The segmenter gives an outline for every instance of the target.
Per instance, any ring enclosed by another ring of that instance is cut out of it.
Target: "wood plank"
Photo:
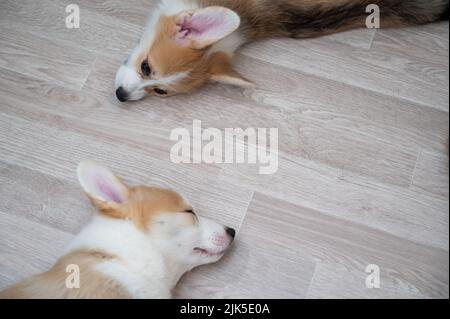
[[[329,35],[324,38],[328,41],[336,42],[350,46],[357,49],[361,49],[370,50],[372,45],[373,39],[375,35],[378,30],[372,29],[360,28],[362,29],[355,29],[350,31],[337,33]]]
[[[91,204],[84,193],[81,187],[72,183],[46,175],[16,165],[6,164],[0,161],[0,211],[19,217],[25,218],[32,222],[43,224],[65,232],[71,234],[76,234],[81,230],[82,226],[88,222],[95,212]]]
[[[1,211],[0,214],[0,243],[0,272],[2,275],[0,278],[0,290],[22,279],[49,269],[63,252],[64,248],[73,237],[73,236],[57,229],[34,222],[22,217],[12,215]]]
[[[4,93],[4,100],[0,110],[6,114],[15,115],[31,121],[45,123],[49,126],[95,136],[99,134],[103,138],[113,142],[120,142],[134,148],[150,150],[152,158],[157,158],[166,161],[170,160],[170,151],[175,142],[170,140],[171,130],[181,126],[169,118],[160,116],[148,111],[148,106],[133,108],[124,107],[120,105],[116,98],[111,96],[107,100],[96,92],[85,90],[81,93],[75,90],[52,85],[42,80],[35,80],[12,71],[2,69],[0,77],[0,83],[5,85],[0,88],[0,92]],[[215,164],[208,165],[204,164],[203,169],[220,171],[220,164]],[[17,91],[16,95],[9,94],[12,90]]]
[[[139,110],[143,109],[154,118],[168,120],[188,128],[192,127],[192,119],[202,120],[205,128],[212,127],[221,129],[241,127],[268,128],[274,127],[279,129],[279,146],[281,151],[295,155],[316,160],[341,169],[350,170],[359,174],[372,176],[391,183],[408,186],[418,154],[417,143],[424,144],[435,136],[448,131],[448,122],[439,114],[430,116],[430,121],[438,122],[434,131],[424,137],[419,124],[417,130],[406,126],[406,120],[399,116],[404,123],[405,129],[412,129],[411,134],[393,126],[392,120],[376,115],[380,120],[376,123],[371,119],[372,115],[398,101],[387,101],[378,108],[366,108],[353,115],[355,100],[352,100],[353,88],[345,86],[336,89],[333,93],[343,89],[339,95],[346,104],[342,106],[343,112],[333,110],[334,105],[325,97],[319,100],[317,105],[310,105],[317,94],[317,89],[323,90],[319,83],[305,92],[305,96],[289,98],[294,94],[287,94],[288,90],[302,85],[311,80],[287,69],[273,77],[279,83],[272,88],[268,85],[254,92],[220,86],[211,86],[193,94],[179,96],[164,100],[152,98],[128,105]],[[112,84],[101,80],[104,76],[113,77],[115,71],[110,69],[110,64],[116,64],[119,58],[112,53],[98,60],[86,84],[85,90],[101,94],[110,99],[113,92]],[[266,63],[248,61],[248,70],[258,68],[261,76],[276,70]],[[357,102],[365,106],[364,92],[355,92],[362,98]],[[441,147],[439,140],[434,139],[432,145],[437,148]],[[275,93],[282,83],[288,83],[286,88]],[[416,107],[417,112],[424,114],[423,108]],[[329,113],[321,108],[331,110]],[[334,85],[328,81],[329,86]],[[376,95],[371,101],[376,100]]]
[[[133,184],[155,185],[173,188],[186,195],[200,214],[207,216],[238,229],[243,219],[251,197],[252,191],[234,184],[224,183],[217,180],[218,174],[217,170],[211,170],[206,166],[201,165],[195,168],[189,165],[182,165],[156,159],[151,156],[152,150],[147,150],[130,147],[119,142],[113,142],[98,136],[88,136],[68,131],[58,127],[51,127],[10,116],[0,113],[0,153],[4,162],[21,166],[51,176],[76,183],[75,170],[78,163],[83,160],[94,159],[109,167],[121,177]]]
[[[22,73],[37,79],[43,79],[51,83],[63,85],[76,89],[80,89],[86,80],[95,57],[94,53],[79,46],[75,43],[67,43],[63,46],[56,40],[36,33],[32,34],[7,22],[2,22],[0,36],[0,67]]]
[[[0,3],[0,25],[2,28],[12,28],[28,34],[55,41],[59,43],[61,47],[77,47],[94,52],[98,52],[106,49],[115,50],[123,54],[124,60],[128,50],[132,49],[139,39],[143,29],[143,25],[139,26],[122,21],[110,16],[107,12],[95,12],[88,9],[87,2],[83,3],[77,2],[80,8],[80,29],[68,29],[65,25],[65,19],[68,14],[64,11],[67,5],[74,2],[68,1],[61,1],[43,0],[38,2],[30,0],[16,1],[10,0],[6,0]]]
[[[154,9],[160,2],[160,0],[130,0],[124,1],[116,0],[100,1],[78,0],[77,2],[81,9],[109,17],[120,23],[125,22],[128,24],[133,24],[139,26],[143,30],[144,27]],[[52,2],[58,4],[67,5],[71,3],[70,0],[49,0]]]
[[[423,191],[437,196],[448,201],[449,197],[449,156],[447,152],[446,154],[440,153],[432,153],[425,151],[421,151],[411,183],[411,188],[419,191]]]
[[[323,38],[299,41],[286,39],[272,40],[247,47],[242,54],[309,74],[363,88],[387,95],[422,104],[448,112],[448,86],[449,82],[448,63],[448,21],[440,24],[415,27],[398,30],[386,30],[377,32],[371,50],[360,49],[339,43],[327,38]]]
[[[404,145],[416,150],[423,149],[438,151],[448,151],[449,120],[446,112],[434,109],[367,90],[327,80],[311,75],[306,75],[300,72],[243,56],[238,56],[237,61],[237,67],[241,73],[247,75],[256,82],[257,88],[253,91],[246,92],[246,97],[264,105],[271,105],[290,112],[301,113],[305,119],[325,120],[329,119],[332,124],[346,127],[349,129],[356,130],[358,135],[369,136],[400,148]]]
[[[215,298],[219,299],[260,298],[278,299],[299,298],[305,298],[315,267],[314,260],[296,252],[285,250],[280,248],[269,232],[264,236],[255,236],[255,233],[248,231],[247,220],[238,235],[232,251],[227,254],[222,261],[217,264],[199,268],[184,277],[175,293],[177,298]],[[258,225],[264,229],[266,225]]]
[[[448,250],[449,205],[448,200],[430,196],[422,191],[415,191],[407,188],[381,183],[371,178],[362,177],[342,170],[329,167],[316,162],[294,157],[281,153],[279,161],[279,171],[268,179],[264,176],[256,175],[252,172],[239,171],[239,174],[228,172],[232,167],[224,169],[221,178],[232,183],[238,182],[241,175],[246,174],[248,180],[253,178],[252,188],[258,192],[316,210],[331,216],[344,219],[420,243]]]
[[[312,299],[396,299],[400,298],[405,299],[425,299],[428,297],[421,293],[419,289],[412,284],[384,269],[380,269],[380,288],[376,288],[368,289],[365,283],[367,278],[370,274],[361,269],[356,269],[353,267],[347,267],[339,263],[327,262],[325,263],[318,263],[312,282],[309,288],[307,298]]]
[[[338,218],[332,217],[304,207],[287,203],[268,196],[256,193],[250,207],[241,231],[244,237],[252,236],[257,241],[270,241],[274,247],[277,247],[275,252],[270,249],[265,250],[265,254],[272,255],[288,256],[294,254],[315,260],[322,263],[340,264],[336,278],[329,282],[329,286],[321,285],[321,289],[331,293],[339,288],[343,290],[341,296],[348,296],[346,284],[348,277],[339,277],[339,271],[345,268],[344,273],[351,275],[352,271],[361,272],[370,264],[376,264],[381,268],[383,276],[382,282],[397,282],[395,290],[389,289],[389,294],[399,298],[415,295],[422,295],[433,298],[446,298],[449,294],[449,272],[448,251],[414,243],[380,231]],[[355,283],[347,289],[365,286],[365,279]],[[364,289],[360,289],[359,297],[370,296],[370,292],[365,293]],[[259,273],[264,273],[265,264],[261,263],[259,267]],[[331,269],[326,275],[333,276]],[[313,284],[311,293],[314,293],[314,279]],[[267,290],[271,290],[271,285],[267,285]],[[301,273],[302,269],[298,267],[297,272]],[[276,283],[276,278],[271,279]]]

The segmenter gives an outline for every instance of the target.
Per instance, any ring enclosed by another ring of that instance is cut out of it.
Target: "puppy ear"
[[[211,80],[214,82],[229,85],[245,88],[253,88],[255,87],[254,83],[253,83],[246,79],[237,72],[233,70],[229,70],[227,73],[217,74],[211,76]]]
[[[184,45],[189,45],[196,49],[202,49],[220,40],[234,32],[240,26],[240,17],[233,11],[227,8],[216,6],[185,12],[184,12],[177,16],[175,20],[177,25],[177,31],[176,38],[178,42]]]
[[[210,80],[214,82],[246,88],[250,88],[255,87],[255,85],[233,69],[232,63],[230,57],[224,53],[215,53],[210,59]]]
[[[77,170],[78,179],[80,184],[96,208],[101,212],[112,217],[119,218],[123,218],[125,217],[120,208],[121,204],[127,201],[129,193],[128,188],[108,169],[92,161],[84,161],[79,164]]]

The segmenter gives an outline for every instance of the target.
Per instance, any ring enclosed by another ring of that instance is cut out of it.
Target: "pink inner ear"
[[[111,184],[113,183],[110,181],[105,180],[103,176],[97,174],[94,178],[95,184],[98,188],[98,189],[104,196],[108,200],[113,202],[120,203],[123,201],[119,192],[116,190],[114,188]]]
[[[183,23],[182,28],[184,30],[188,30],[190,34],[196,35],[197,36],[209,32],[220,31],[220,29],[224,24],[224,18],[219,16],[214,16],[202,14],[198,14],[191,19],[188,19]]]
[[[204,41],[221,38],[227,34],[233,23],[227,15],[222,12],[213,12],[209,11],[207,12],[198,12],[191,16],[186,16],[181,23],[178,24],[179,28],[178,37],[180,39],[184,39],[188,37],[193,40]]]

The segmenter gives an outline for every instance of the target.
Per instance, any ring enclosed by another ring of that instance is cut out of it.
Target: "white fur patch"
[[[238,30],[223,39],[212,45],[208,52],[210,54],[221,52],[228,54],[231,58],[233,56],[239,47],[243,45],[246,41],[245,37]]]
[[[145,81],[141,83],[140,88],[144,88],[152,86],[162,85],[166,85],[169,86],[173,84],[177,83],[188,77],[190,74],[190,72],[180,72],[168,76],[157,79]]]
[[[199,6],[198,1],[194,0],[162,0],[160,4],[159,3],[159,7],[162,13],[167,16],[172,16],[177,14],[183,11],[193,10],[199,8]]]
[[[159,298],[169,298],[171,289],[173,289],[183,274],[198,266],[218,261],[232,241],[227,235],[224,226],[204,218],[198,217],[198,225],[186,224],[187,214],[168,213],[161,215],[152,227],[152,232],[147,233],[137,229],[133,221],[111,218],[100,215],[95,216],[92,220],[69,245],[64,253],[69,254],[77,250],[99,251],[107,253],[116,258],[100,262],[96,266],[96,270],[120,283],[134,298],[154,299]],[[207,254],[195,253],[196,248],[201,248],[208,252]]]
[[[142,89],[140,87],[142,80],[141,76],[130,66],[128,61],[128,64],[121,66],[118,71],[116,75],[115,84],[117,90],[120,86],[127,91],[128,95],[128,99],[134,101],[132,100],[137,100],[141,99],[148,94]]]
[[[140,76],[134,69],[127,65],[123,65],[117,73],[115,82],[116,88],[123,87],[129,95],[128,96],[128,100],[132,101],[141,99],[147,95],[146,88],[152,86],[169,86],[177,83],[183,80],[189,76],[190,72],[180,72],[156,79],[148,80],[144,81]]]
[[[132,221],[114,219],[101,216],[95,216],[91,223],[87,225],[68,247],[67,253],[82,249],[102,251],[115,256],[118,258],[110,261],[99,263],[96,267],[98,271],[114,279],[123,285],[134,298],[169,298],[172,278],[168,278],[163,258],[160,252],[154,247],[150,238],[145,234],[137,230]]]

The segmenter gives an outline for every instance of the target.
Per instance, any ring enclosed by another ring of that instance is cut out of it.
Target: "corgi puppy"
[[[154,12],[138,45],[117,72],[115,84],[117,98],[122,102],[141,99],[149,95],[163,97],[190,92],[210,82],[215,82],[250,88],[253,84],[232,68],[232,57],[238,48],[249,42],[276,37],[286,37],[301,38],[314,37],[355,28],[365,27],[368,14],[365,10],[369,4],[377,4],[380,9],[380,21],[382,27],[394,27],[421,24],[442,20],[448,20],[449,0],[265,0],[162,0]]]
[[[153,298],[170,298],[172,290],[183,275],[197,266],[217,262],[229,248],[236,234],[235,230],[197,215],[191,205],[182,197],[174,191],[153,187],[128,187],[107,169],[93,162],[83,162],[78,167],[78,179],[85,192],[99,213],[70,243],[64,256],[48,271],[25,280],[1,292],[0,298],[42,298],[46,299],[61,298]],[[69,274],[67,270],[78,270],[79,282],[78,287],[67,284]]]

